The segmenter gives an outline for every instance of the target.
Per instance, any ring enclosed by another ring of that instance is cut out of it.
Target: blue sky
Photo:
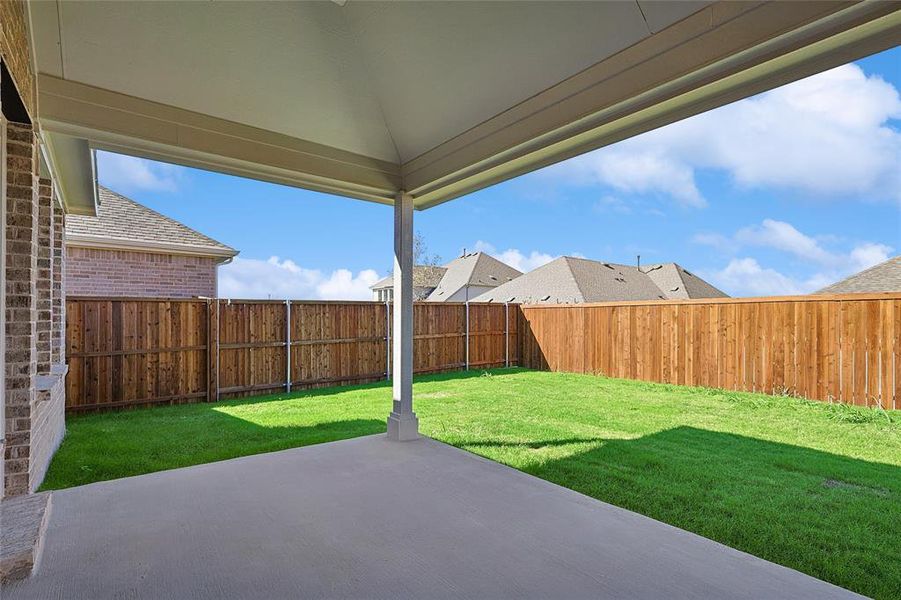
[[[450,261],[465,248],[486,250],[521,269],[531,269],[559,255],[578,255],[605,261],[633,264],[640,253],[643,263],[675,261],[734,295],[765,295],[809,292],[900,252],[901,240],[901,49],[897,48],[516,179],[415,215],[415,225],[433,252]],[[160,163],[101,153],[98,160],[101,183],[240,250],[239,258],[220,272],[220,295],[236,297],[369,298],[368,285],[388,271],[392,260],[392,211],[390,207]]]

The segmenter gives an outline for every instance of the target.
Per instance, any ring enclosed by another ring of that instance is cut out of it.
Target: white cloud
[[[534,269],[550,262],[558,257],[549,254],[533,250],[529,254],[525,254],[514,248],[509,249],[499,252],[492,244],[479,240],[474,247],[476,251],[484,252],[493,256],[499,260],[524,273]]]
[[[825,249],[823,243],[829,241],[836,241],[838,237],[828,234],[815,237],[804,234],[789,223],[772,219],[764,219],[761,224],[741,228],[731,237],[716,233],[700,233],[693,236],[692,241],[724,250],[733,252],[747,246],[760,247],[781,251],[805,262],[840,273],[852,273],[872,266],[888,259],[894,249],[888,245],[870,242],[859,242],[847,252]]]
[[[888,122],[901,117],[901,97],[895,87],[877,76],[867,76],[858,65],[849,64],[653,131],[547,169],[556,184],[562,179],[574,185],[604,185],[628,193],[665,195],[685,206],[703,206],[706,202],[697,186],[697,170],[712,169],[726,172],[738,186],[800,191],[815,197],[854,196],[863,200],[901,200],[901,133]]]
[[[734,295],[771,295],[808,293],[822,288],[852,274],[887,260],[894,249],[884,244],[869,242],[858,243],[846,252],[824,248],[822,243],[836,240],[835,236],[826,235],[816,238],[806,235],[787,222],[765,219],[761,224],[742,228],[732,237],[714,233],[697,234],[692,238],[693,242],[712,246],[731,254],[749,246],[769,249],[788,254],[799,261],[807,274],[801,277],[792,277],[772,268],[762,267],[757,259],[749,257],[733,257],[724,269],[704,273],[712,282]]]
[[[769,247],[792,254],[799,258],[826,265],[835,265],[842,258],[823,249],[815,239],[802,233],[789,223],[766,218],[761,224],[740,229],[735,235],[735,241],[740,244]]]
[[[857,271],[863,270],[875,265],[887,261],[894,249],[887,245],[875,243],[864,243],[857,246],[850,252],[849,257],[852,270]]]
[[[591,183],[606,184],[622,192],[642,194],[661,192],[669,195],[684,206],[704,207],[706,203],[696,185],[692,169],[687,165],[674,161],[660,148],[647,148],[635,149],[626,142],[576,159],[570,167],[581,172],[579,179]]]
[[[301,267],[289,259],[282,260],[275,256],[267,260],[236,258],[229,264],[219,267],[219,296],[229,298],[320,299],[339,300],[368,300],[372,298],[372,293],[369,287],[380,279],[378,273],[371,269],[362,270],[356,274],[346,269],[338,269],[328,275],[316,269],[309,269]]]
[[[138,191],[156,191],[175,192],[186,176],[186,171],[183,167],[130,156],[105,152],[97,152],[98,166],[98,176],[101,183],[117,192],[126,193],[132,193]]]
[[[761,267],[759,263],[753,258],[736,258],[731,260],[723,270],[705,274],[713,283],[737,296],[756,296],[789,295],[801,294],[811,290],[805,290],[797,282],[773,269]]]

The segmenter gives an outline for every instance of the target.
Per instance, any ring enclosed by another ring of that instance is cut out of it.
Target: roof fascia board
[[[231,258],[237,255],[239,251],[229,248],[198,247],[184,244],[163,242],[130,240],[91,235],[66,233],[66,242],[67,246],[112,250],[141,251],[156,253],[164,253],[221,258]]]
[[[395,164],[281,134],[63,79],[42,73],[38,77],[42,129],[88,140],[92,148],[120,152],[158,160],[389,204],[401,186],[400,167]]]
[[[666,65],[679,64],[674,49],[665,49],[632,69],[604,77],[604,62],[575,77],[595,76],[601,79],[555,104],[515,107],[512,111],[527,113],[517,121],[502,128],[492,120],[465,134],[468,140],[454,139],[448,153],[445,144],[403,166],[405,180],[418,209],[428,208],[498,182],[613,143],[897,45],[901,39],[901,6],[897,3],[864,3],[830,13],[824,18],[732,54],[722,51],[734,33],[733,28],[746,26],[744,19],[751,15],[758,21],[785,6],[818,6],[822,14],[823,3],[772,3],[730,19],[725,29],[712,32],[708,37],[696,35],[700,48],[691,40],[680,50],[691,50],[709,62],[681,78],[667,79]],[[583,117],[568,122],[592,103],[608,103],[617,78],[637,86],[635,76],[646,70],[662,72],[662,84]],[[559,96],[572,79],[546,92]],[[684,27],[703,10],[672,27]],[[570,124],[546,131],[550,122]],[[628,49],[607,61],[622,60]],[[511,119],[516,115],[504,113],[495,119]],[[711,51],[728,57],[714,61]],[[538,103],[543,93],[527,102]],[[717,48],[703,52],[705,45]],[[843,7],[848,3],[828,5]]]

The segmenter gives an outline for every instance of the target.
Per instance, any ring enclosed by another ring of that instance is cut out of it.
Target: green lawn
[[[602,500],[655,518],[878,599],[901,597],[901,411],[885,412],[753,394],[671,386],[590,376],[514,370],[422,377],[415,384],[415,407],[424,434]],[[210,404],[199,404],[70,417],[67,435],[49,470],[44,486],[46,490],[385,431],[391,388],[381,384],[301,392]]]

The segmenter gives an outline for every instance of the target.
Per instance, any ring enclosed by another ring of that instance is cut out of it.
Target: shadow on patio
[[[538,477],[696,533],[750,553],[875,597],[896,597],[901,589],[901,561],[897,552],[901,509],[901,467],[870,462],[797,446],[684,426],[629,440],[607,440],[587,437],[536,441],[524,444],[475,440],[458,444],[478,454],[480,447],[520,447],[535,450],[550,447],[597,445],[589,451],[579,450],[565,458],[534,463],[523,470]]]

